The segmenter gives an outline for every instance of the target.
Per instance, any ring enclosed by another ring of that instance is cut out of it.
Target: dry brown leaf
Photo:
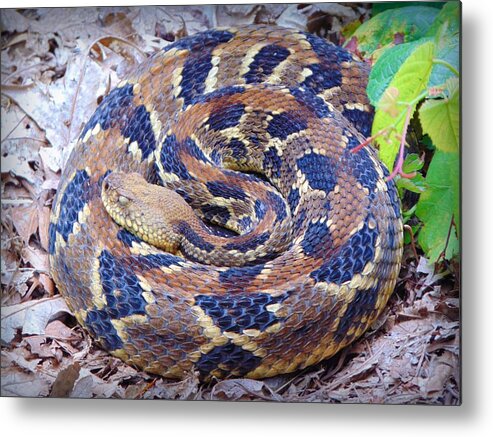
[[[318,3],[310,5],[311,9],[312,7],[314,11],[319,11],[324,13],[330,16],[340,17],[348,20],[349,21],[356,19],[356,13],[350,5],[344,5],[339,3],[331,2],[328,3]]]
[[[46,171],[47,167],[50,170],[55,174],[61,170],[63,164],[61,155],[59,149],[52,147],[42,147],[39,151],[40,158]],[[46,187],[43,182],[43,189],[52,188],[57,188],[57,185],[53,186],[53,185]],[[56,182],[58,183],[58,179]]]
[[[277,20],[277,24],[280,26],[302,30],[306,29],[308,19],[307,15],[300,10],[297,4],[291,4],[284,10]]]
[[[49,388],[49,379],[42,374],[38,370],[40,359],[26,359],[30,354],[26,349],[16,349],[11,351],[3,350],[1,362],[2,363],[1,392],[1,396],[47,396]]]
[[[85,376],[81,376],[75,383],[70,395],[71,398],[76,398],[85,399],[93,397],[93,392],[95,384],[93,375],[85,369],[82,369],[81,373],[84,373]]]
[[[10,296],[9,304],[15,304],[19,302],[20,298],[24,297],[29,288],[26,283],[33,277],[34,271],[30,269],[24,271],[16,270],[12,271],[2,270],[2,284],[6,284],[8,290],[11,288],[15,289],[16,293],[14,296]]]
[[[244,400],[258,399],[267,400],[281,400],[281,397],[271,391],[269,387],[262,381],[249,379],[243,378],[245,379],[233,379],[220,381],[214,386],[211,392],[211,399]]]
[[[418,363],[418,361],[414,354],[408,352],[399,357],[395,357],[388,363],[390,364],[388,376],[387,383],[393,383],[397,380],[404,382],[408,382],[415,376],[416,372],[416,366]]]
[[[96,107],[96,97],[104,94],[107,80],[106,74],[97,62],[87,62],[84,79],[80,87],[77,99],[77,106],[72,118],[72,104],[84,65],[84,55],[70,57],[65,74],[64,80],[56,81],[50,85],[40,83],[28,90],[5,90],[4,93],[21,107],[25,113],[29,115],[46,134],[46,138],[60,154],[68,144],[75,140],[81,129],[82,123],[87,121]],[[47,154],[49,149],[42,153]],[[71,123],[71,128],[67,127]]]
[[[445,276],[446,276],[447,272],[435,273],[435,264],[430,262],[425,257],[420,257],[418,265],[416,269],[417,273],[423,273],[427,275],[423,282],[424,286],[430,286],[434,284]]]
[[[455,370],[457,367],[457,356],[449,351],[445,351],[442,356],[433,355],[433,359],[432,359],[428,369],[428,376],[417,378],[416,382],[419,387],[422,394],[426,397],[433,393],[441,393],[447,382],[454,374]]]
[[[71,398],[87,399],[88,398],[107,398],[116,397],[123,398],[123,388],[120,386],[121,380],[118,379],[114,381],[112,380],[108,381],[93,374],[88,368],[81,368],[79,377],[75,383],[70,395]]]
[[[121,398],[122,389],[117,382],[109,382],[93,374],[86,368],[81,368],[79,378],[75,383],[73,389],[70,394],[70,398],[110,398],[117,394]]]
[[[56,356],[51,346],[47,342],[47,338],[44,336],[31,336],[26,338],[23,340],[27,343],[32,354],[37,356],[41,358],[52,358]]]
[[[75,381],[79,378],[80,368],[79,363],[75,362],[60,371],[57,376],[54,382],[49,396],[58,398],[63,397],[68,397],[74,387]]]
[[[170,382],[159,378],[152,386],[147,389],[144,387],[145,390],[139,395],[144,399],[170,399],[191,400],[198,391],[199,387],[199,381],[197,375],[192,375],[182,381],[174,382]]]
[[[35,234],[38,228],[38,213],[37,208],[34,202],[32,204],[25,206],[19,206],[11,208],[11,213],[12,221],[19,235],[22,239],[25,245],[27,245],[32,235]]]
[[[73,330],[68,327],[62,322],[58,320],[54,320],[47,324],[45,331],[45,335],[48,337],[60,340],[71,340],[79,337],[73,332]]]
[[[30,205],[33,203],[32,196],[32,192],[28,190],[29,184],[22,184],[18,178],[12,174],[8,173],[2,173],[2,184],[0,185],[2,192],[2,197],[1,222],[3,226],[8,228],[10,238],[14,236],[12,224],[12,218],[10,212],[11,208],[17,206]]]
[[[107,398],[116,397],[121,398],[123,390],[119,383],[115,382],[105,382],[101,380],[97,380],[94,385],[93,392],[95,398]],[[94,374],[93,377],[94,379]]]
[[[23,15],[19,13],[14,9],[3,9],[0,15],[0,26],[3,32],[8,32],[12,33],[14,32],[21,33],[26,31],[29,27],[29,23],[27,19]]]
[[[8,344],[14,337],[18,329],[21,329],[23,335],[36,334],[44,334],[48,322],[61,314],[66,313],[71,314],[71,313],[62,297],[58,296],[56,297],[29,301],[20,304],[2,307],[1,340]]]
[[[277,25],[302,30],[307,30],[309,27],[310,21],[320,16],[330,17],[332,20],[332,30],[339,30],[335,28],[334,17],[338,17],[346,22],[349,22],[357,18],[356,14],[351,7],[335,3],[318,3],[305,5],[293,4],[289,5],[280,15],[276,21]]]
[[[34,186],[39,182],[36,173],[30,165],[30,163],[35,163],[39,160],[37,156],[32,156],[32,150],[19,146],[19,141],[4,141],[2,144],[2,173],[7,173],[7,172],[25,179]],[[2,125],[2,131],[4,128],[2,123]],[[25,151],[29,151],[26,154]]]
[[[280,3],[262,4],[263,8],[258,12],[255,19],[255,23],[275,24],[279,16],[281,15],[288,5]]]
[[[213,27],[214,15],[214,10],[215,6],[211,5],[203,6],[146,6],[139,9],[139,14],[134,17],[133,26],[136,30],[142,30],[142,34],[153,35],[155,34],[156,25],[159,23],[165,33],[176,36],[183,35],[183,30],[187,36]]]
[[[36,271],[48,273],[49,271],[49,257],[48,253],[41,249],[36,248],[32,246],[27,245],[22,249],[21,254],[24,262],[28,262]]]
[[[232,5],[225,4],[223,5],[217,5],[215,9],[217,26],[223,27],[240,25],[248,25],[254,23],[257,15],[264,6],[260,4],[242,4]]]
[[[54,296],[56,288],[53,280],[48,274],[42,273],[40,273],[39,277],[39,281],[43,287],[46,292],[46,295],[50,297]]]
[[[1,142],[2,164],[2,173],[5,174],[9,173],[20,177],[28,181],[35,188],[42,180],[40,172],[37,171],[40,161],[39,154],[39,150],[45,140],[43,132],[37,126],[16,104],[9,104],[9,100],[4,95],[2,99],[1,121],[2,143]],[[10,200],[18,197],[13,197],[9,196]]]
[[[39,8],[35,10],[36,15],[30,21],[30,31],[51,39],[55,33],[61,36],[66,45],[72,45],[77,39],[91,39],[103,32],[105,29],[100,29],[93,24],[97,23],[100,16],[100,9],[88,7],[86,8]]]
[[[26,397],[44,397],[48,395],[50,388],[50,383],[46,380],[38,373],[26,373],[13,367],[2,369],[1,388],[1,396]]]
[[[38,207],[38,225],[40,241],[42,247],[45,251],[49,251],[49,232],[48,234],[50,219],[50,215],[51,211],[49,207],[43,206]]]
[[[2,359],[7,360],[11,363],[16,365],[20,368],[29,372],[34,372],[37,370],[40,359],[28,359],[23,355],[27,355],[24,350],[20,349],[16,349],[12,351],[2,351]]]

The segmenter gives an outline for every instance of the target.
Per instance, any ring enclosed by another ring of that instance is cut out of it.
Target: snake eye
[[[122,205],[127,205],[129,203],[129,199],[127,197],[120,195],[118,199],[118,202]]]

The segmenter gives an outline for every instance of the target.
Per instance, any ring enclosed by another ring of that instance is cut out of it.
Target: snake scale
[[[55,281],[77,320],[103,348],[131,365],[162,376],[181,379],[195,371],[202,380],[237,377],[264,378],[305,368],[332,356],[362,334],[377,319],[394,288],[400,268],[403,242],[400,203],[394,183],[371,146],[353,151],[370,133],[373,113],[365,92],[370,68],[347,51],[309,33],[270,26],[251,26],[226,29],[214,29],[180,39],[148,58],[106,96],[85,126],[66,164],[53,206],[49,229],[51,270]]]

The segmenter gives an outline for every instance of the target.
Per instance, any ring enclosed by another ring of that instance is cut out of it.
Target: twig
[[[35,274],[33,277],[33,281],[29,289],[26,294],[22,297],[21,302],[22,303],[24,303],[30,300],[31,296],[35,289],[37,289],[40,284],[41,286],[41,283],[39,279]]]
[[[441,258],[445,259],[446,253],[450,239],[452,228],[456,226],[455,223],[453,215],[452,216],[450,222],[450,223],[446,240],[445,245],[443,250],[440,254],[438,258],[438,260],[443,259]]]
[[[406,224],[404,225],[404,229],[408,231],[410,233],[411,241],[411,246],[413,251],[414,257],[415,255],[416,262],[419,262],[419,258],[417,252],[414,239],[414,234],[411,226]]]
[[[44,298],[37,300],[33,301],[29,301],[33,303],[27,307],[32,308],[35,306],[43,303],[47,301],[52,301],[63,300],[63,297],[60,295],[56,295],[58,296],[48,298]],[[19,309],[8,314],[8,316],[3,316],[2,319],[4,319],[25,310],[27,306],[27,305]]]
[[[12,72],[12,73],[7,76],[2,84],[2,87],[6,85],[11,78],[14,77],[18,76],[28,70],[41,65],[45,64],[45,62],[43,61],[28,66],[20,70]]]
[[[0,89],[0,91],[4,94],[5,94],[4,91],[21,91],[29,89],[33,87],[35,83],[33,82],[30,83],[26,85],[2,85]],[[9,97],[10,99],[10,96],[6,96]]]
[[[18,137],[10,138],[11,141],[18,140],[25,140],[23,141],[29,140],[43,143],[44,144],[48,143],[49,142],[45,139],[43,139],[32,137],[26,136],[24,137]]]
[[[2,141],[5,141],[17,128],[24,120],[27,116],[27,114],[24,114],[19,121],[9,132],[3,139]]]

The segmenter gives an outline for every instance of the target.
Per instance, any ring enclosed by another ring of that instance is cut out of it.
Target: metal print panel
[[[298,402],[460,405],[460,104],[460,2],[385,2],[371,3],[270,4],[2,10],[2,396]]]

